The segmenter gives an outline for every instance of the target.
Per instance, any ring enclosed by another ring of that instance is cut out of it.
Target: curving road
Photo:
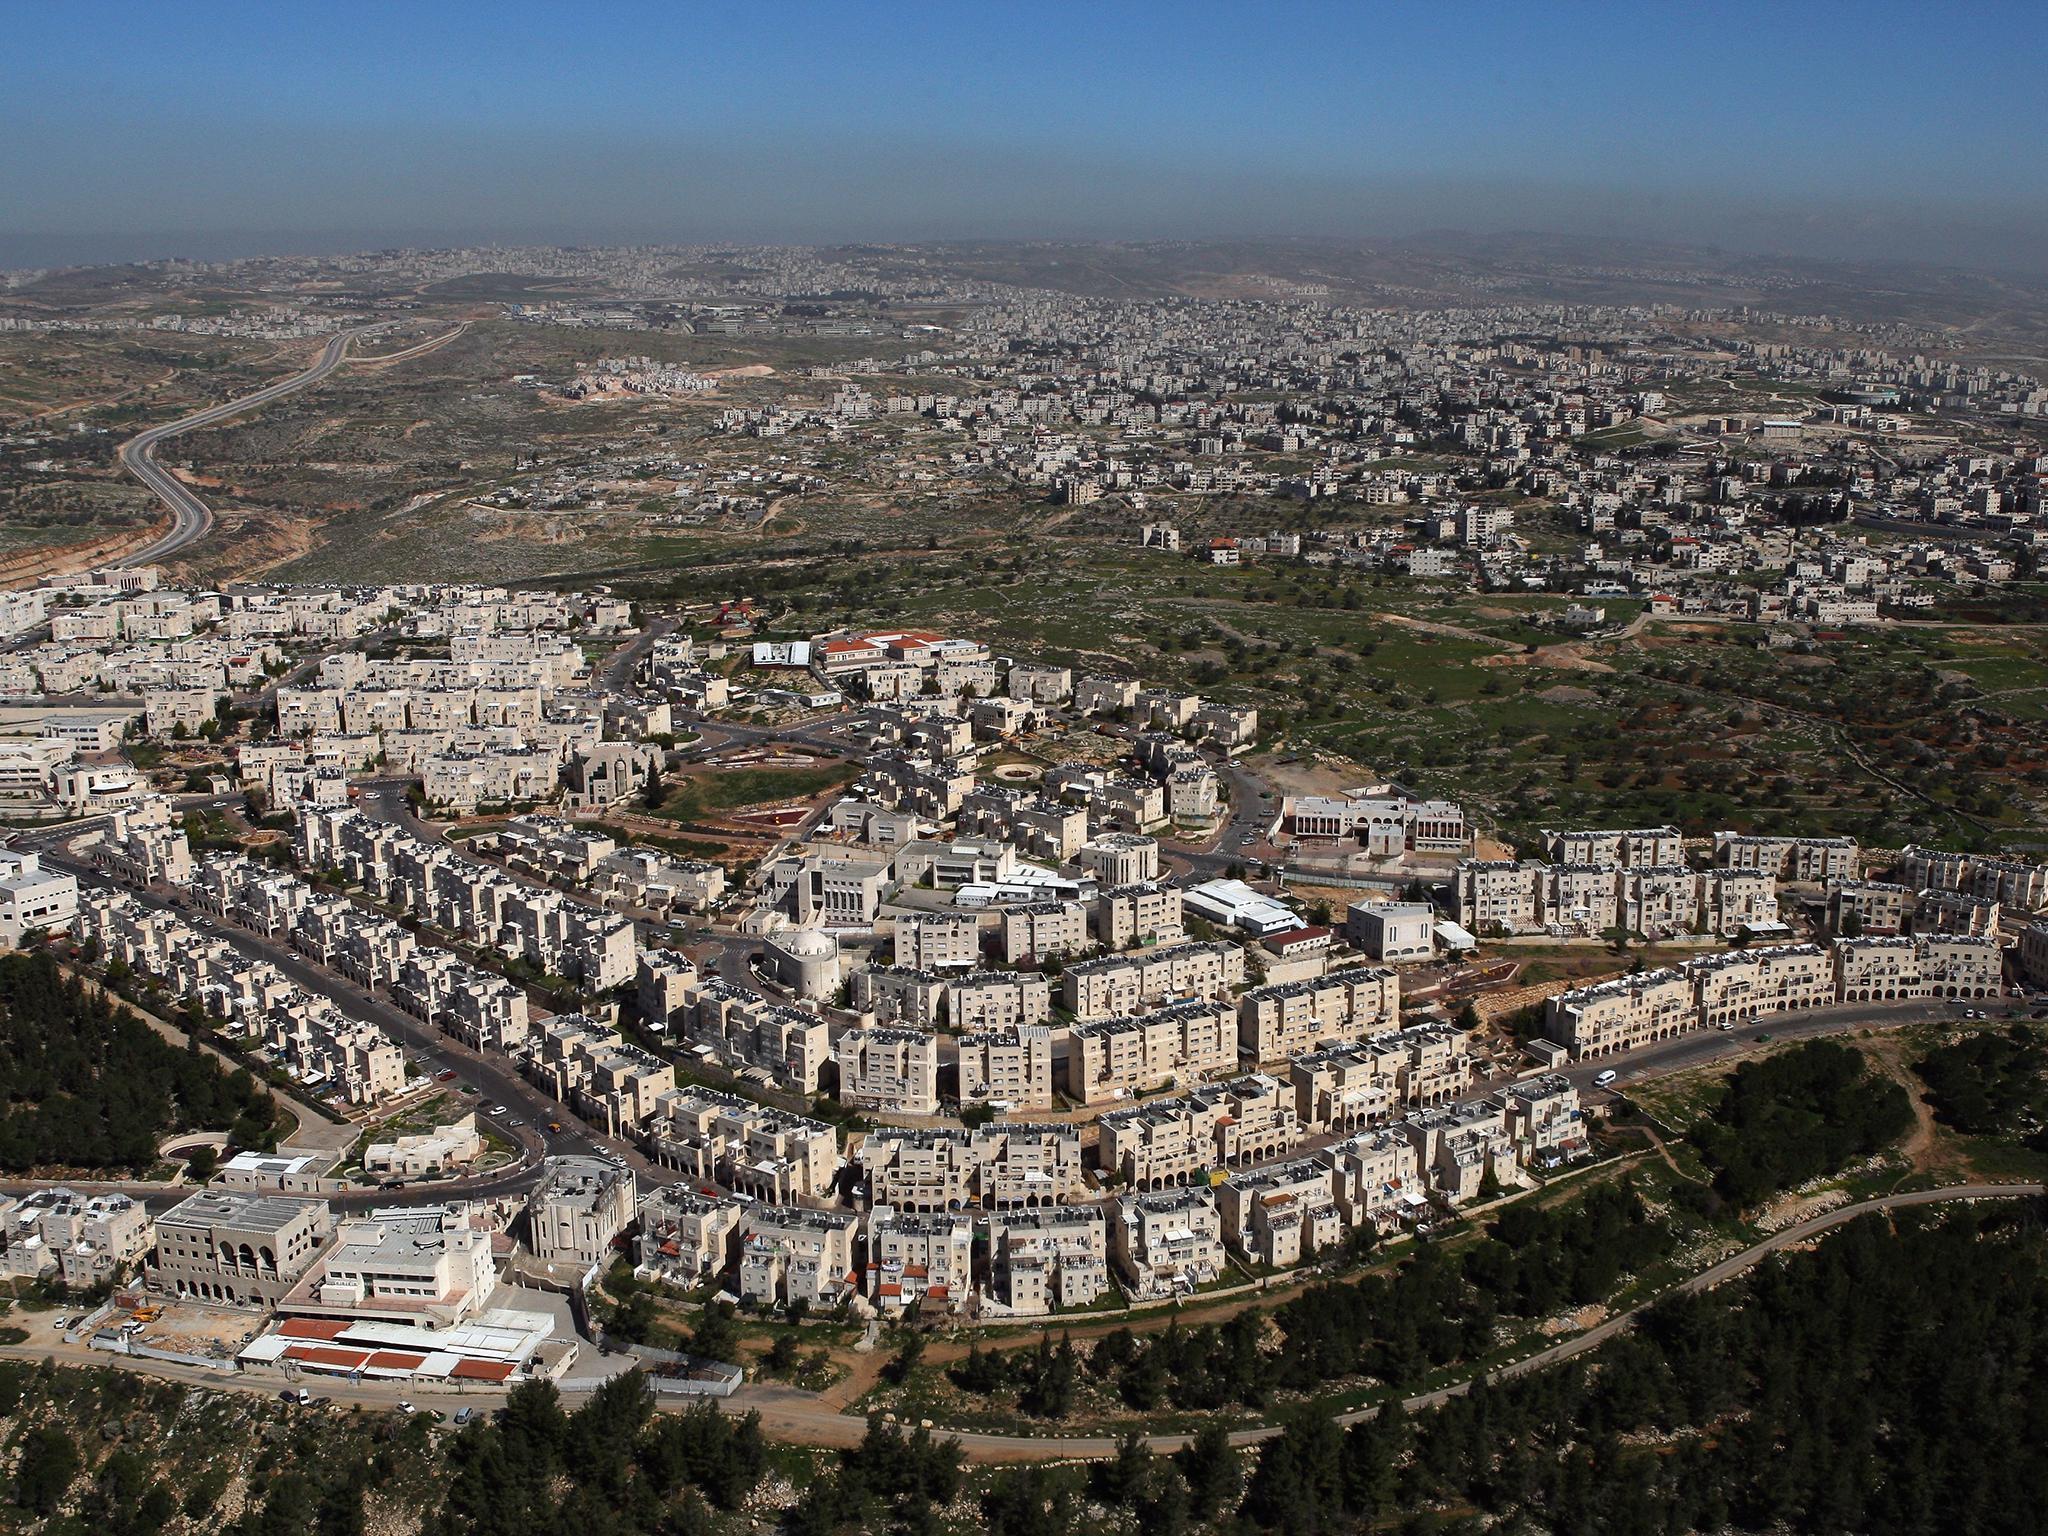
[[[1747,1271],[1768,1256],[1867,1214],[1952,1201],[2040,1197],[2045,1186],[2026,1183],[1969,1185],[1891,1195],[1840,1208],[1787,1228],[1691,1277],[1675,1288],[1689,1293],[1709,1289]],[[51,1314],[24,1314],[21,1319],[33,1336],[27,1343],[0,1346],[0,1357],[119,1368],[214,1389],[273,1397],[285,1383],[266,1373],[224,1375],[170,1363],[93,1351],[50,1330]],[[789,1387],[750,1385],[720,1405],[730,1412],[759,1411],[768,1437],[829,1449],[856,1446],[867,1431],[865,1419],[821,1405],[815,1396]],[[440,1392],[415,1383],[381,1383],[310,1377],[299,1380],[325,1403],[388,1411],[407,1398],[449,1414],[462,1405],[486,1412],[503,1405],[507,1394],[495,1388]],[[969,1461],[1098,1460],[1116,1456],[1120,1442],[1114,1437],[1049,1434],[1012,1436],[939,1430],[939,1438],[957,1439]],[[1591,1350],[1634,1325],[1653,1300],[1522,1360],[1403,1401],[1408,1409],[1427,1409],[1470,1390],[1474,1380],[1500,1381],[1531,1372]],[[1232,1444],[1254,1446],[1280,1433],[1278,1427],[1266,1426],[1234,1432]],[[1154,1453],[1169,1453],[1185,1445],[1188,1435],[1147,1436],[1145,1443]],[[1379,1409],[1367,1407],[1334,1416],[1344,1426],[1372,1417]],[[616,1356],[591,1361],[606,1375],[619,1364]],[[659,1407],[670,1410],[692,1406],[692,1400],[661,1399]]]
[[[152,456],[157,445],[171,437],[219,422],[271,403],[323,379],[343,363],[352,340],[384,328],[379,324],[338,333],[328,341],[315,363],[308,369],[241,398],[219,404],[173,422],[148,429],[121,445],[119,463],[153,492],[172,513],[172,526],[163,536],[143,548],[110,563],[120,568],[147,564],[170,557],[206,536],[214,520],[210,509],[188,486],[157,464]]]
[[[1664,1294],[1700,1292],[1741,1275],[1769,1256],[1867,1214],[1961,1200],[2038,1197],[2048,1191],[2039,1183],[1966,1185],[1894,1194],[1838,1208],[1788,1227],[1686,1279]],[[815,1397],[790,1388],[748,1386],[726,1402],[731,1411],[758,1410],[771,1438],[831,1448],[857,1445],[866,1431],[865,1419],[820,1405]],[[1111,1436],[1016,1436],[939,1430],[941,1437],[957,1439],[970,1462],[1108,1459],[1118,1453],[1120,1440]],[[1588,1330],[1507,1365],[1404,1400],[1406,1409],[1428,1409],[1469,1391],[1475,1381],[1500,1382],[1550,1366],[1596,1348],[1631,1327],[1658,1299],[1652,1298]],[[1276,1425],[1233,1432],[1231,1442],[1239,1447],[1259,1444],[1282,1432]],[[1188,1443],[1187,1434],[1146,1436],[1145,1443],[1154,1453],[1172,1453]],[[1373,1417],[1379,1410],[1375,1405],[1336,1415],[1336,1422],[1346,1426]]]

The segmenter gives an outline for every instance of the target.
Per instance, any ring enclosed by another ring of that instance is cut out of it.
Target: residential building
[[[1047,1110],[1054,1104],[1052,1029],[1040,1023],[961,1035],[957,1041],[958,1097],[962,1107],[989,1104],[1024,1110]]]
[[[833,1050],[838,1073],[837,1096],[840,1102],[882,1109],[892,1113],[927,1115],[939,1110],[937,1037],[921,1031],[880,1027],[848,1029],[841,1034]]]
[[[852,1213],[784,1206],[754,1205],[747,1208],[741,1220],[738,1280],[740,1297],[768,1306],[786,1306],[800,1301],[812,1307],[831,1308],[859,1289],[854,1249],[861,1219]]]
[[[721,1279],[737,1261],[744,1206],[738,1201],[702,1194],[681,1184],[652,1187],[639,1198],[636,1276],[690,1289]]]
[[[1133,1194],[1119,1197],[1110,1227],[1111,1255],[1134,1301],[1189,1295],[1219,1278],[1225,1267],[1222,1218],[1213,1192],[1204,1187]]]

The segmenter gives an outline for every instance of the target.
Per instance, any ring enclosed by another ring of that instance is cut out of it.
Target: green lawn
[[[676,785],[656,815],[682,821],[696,820],[712,813],[759,805],[780,804],[807,800],[851,782],[860,772],[855,764],[835,763],[812,768],[780,769],[746,767],[717,770],[687,779]]]

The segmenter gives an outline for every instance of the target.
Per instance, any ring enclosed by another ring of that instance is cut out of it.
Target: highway
[[[304,371],[243,397],[207,408],[176,421],[145,430],[122,445],[119,451],[120,464],[153,492],[172,513],[172,526],[163,536],[143,548],[110,563],[117,567],[134,567],[167,559],[202,539],[212,528],[212,510],[186,485],[155,462],[153,455],[157,445],[175,436],[218,423],[276,401],[324,379],[344,362],[351,340],[385,328],[380,324],[339,333],[328,341],[315,363]]]

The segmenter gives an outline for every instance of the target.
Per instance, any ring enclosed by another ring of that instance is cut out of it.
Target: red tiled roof
[[[288,1318],[279,1324],[277,1331],[283,1337],[292,1338],[335,1340],[351,1326],[346,1320],[299,1318]]]
[[[288,1346],[284,1353],[285,1357],[311,1364],[317,1364],[349,1369],[361,1368],[367,1358],[364,1351],[337,1347],[333,1348],[308,1345]]]
[[[369,1368],[415,1371],[424,1363],[426,1356],[422,1354],[380,1350],[372,1354],[365,1363]]]

